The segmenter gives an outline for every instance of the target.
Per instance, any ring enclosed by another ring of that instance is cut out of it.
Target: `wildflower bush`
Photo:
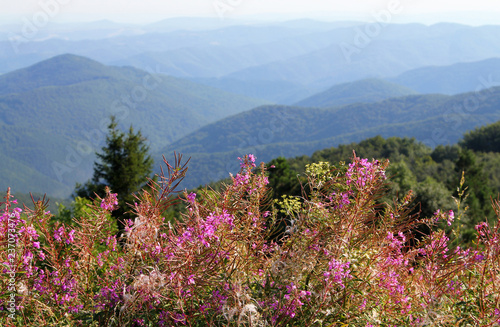
[[[306,170],[308,192],[301,197],[285,197],[277,202],[269,200],[265,164],[256,167],[254,156],[248,155],[241,159],[241,171],[219,192],[209,189],[197,193],[183,193],[187,211],[179,221],[165,221],[165,209],[171,205],[176,186],[186,173],[186,166],[179,160],[172,166],[167,163],[168,172],[140,193],[131,208],[136,218],[125,222],[126,229],[122,239],[118,239],[110,213],[118,208],[116,195],[109,189],[105,198],[98,198],[70,224],[51,222],[51,215],[40,202],[34,211],[14,208],[8,192],[2,205],[0,235],[2,274],[0,289],[0,326],[21,326],[498,326],[500,322],[500,261],[499,224],[479,223],[474,248],[462,248],[454,241],[457,233],[447,228],[457,226],[463,211],[457,198],[457,211],[437,212],[433,217],[426,219],[408,215],[412,210],[411,192],[399,202],[382,202],[389,182],[384,174],[389,163],[353,157],[352,163],[333,165],[323,162],[309,165]],[[431,226],[429,234],[418,234],[422,226]],[[496,200],[492,205],[499,216],[500,204]],[[8,248],[15,241],[14,252]]]

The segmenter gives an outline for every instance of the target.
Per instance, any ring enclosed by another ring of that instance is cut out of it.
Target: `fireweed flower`
[[[250,161],[253,165],[255,168],[255,164],[256,158],[253,154],[248,154],[248,157]]]
[[[55,230],[53,235],[54,239],[58,242],[60,242],[62,241],[62,237],[64,233],[64,227],[60,227],[59,229]]]
[[[209,247],[211,241],[219,242],[219,237],[216,233],[219,228],[224,227],[230,230],[234,227],[234,217],[225,210],[221,215],[216,215],[212,213],[203,220],[200,220],[199,233],[198,238],[204,246]]]
[[[23,256],[23,261],[25,265],[26,263],[26,265],[30,263],[33,259],[33,257],[34,257],[32,253],[28,251],[29,252],[26,252]]]
[[[378,160],[374,160],[370,162],[366,159],[361,159],[356,156],[351,164],[350,163],[346,175],[347,179],[346,184],[348,185],[353,184],[360,188],[365,187],[366,184],[375,180],[379,178],[386,179],[385,171]]]
[[[117,195],[117,193],[108,193],[107,197],[106,197],[103,199],[102,199],[100,207],[103,209],[107,211],[111,211],[115,209],[115,208],[118,204]]]
[[[197,194],[196,196],[196,193],[192,192],[191,192],[187,197],[189,203],[193,204],[195,202]]]
[[[475,228],[478,234],[482,237],[486,236],[486,235],[488,232],[488,227],[489,227],[487,222],[483,222],[475,226]]]
[[[345,205],[349,205],[350,204],[349,195],[352,193],[350,192],[342,192],[338,194],[335,192],[333,192],[329,198],[328,196],[329,201],[332,202],[336,202],[337,204],[333,206],[333,209],[340,209],[344,207]]]
[[[440,209],[438,209],[435,213],[434,211],[435,220],[436,224],[438,222],[441,214],[440,211]]]
[[[256,166],[255,164],[256,158],[253,154],[249,154],[243,158],[238,157],[238,159],[240,162],[240,168],[244,168],[248,169],[255,168]]]
[[[233,181],[233,185],[237,187],[240,186],[245,186],[253,184],[254,187],[249,187],[245,190],[250,194],[251,194],[269,184],[269,180],[267,176],[263,175],[254,175],[251,170],[256,167],[255,162],[256,158],[253,154],[249,154],[243,158],[237,157],[240,161],[240,166],[241,170],[237,175],[233,177],[231,173],[231,177]]]
[[[234,179],[234,185],[237,186],[244,186],[249,184],[250,182],[250,176],[249,172],[247,172],[243,174],[238,173]]]
[[[410,236],[396,220],[402,216],[399,207],[391,208],[389,214],[378,215],[381,225],[353,229],[333,228],[337,225],[327,225],[327,231],[310,219],[309,211],[300,211],[306,224],[294,223],[301,232],[290,235],[289,241],[278,243],[259,236],[260,228],[253,230],[250,236],[241,227],[266,221],[267,230],[273,230],[272,219],[262,219],[271,213],[252,199],[258,196],[240,197],[246,201],[242,207],[233,193],[221,191],[220,202],[202,203],[190,206],[197,215],[190,214],[178,225],[162,223],[157,232],[161,237],[149,237],[153,228],[146,228],[151,221],[151,214],[160,219],[162,214],[142,211],[136,221],[128,220],[126,230],[135,232],[139,241],[134,251],[116,250],[117,237],[100,234],[97,242],[104,243],[109,250],[92,252],[91,264],[100,267],[98,279],[89,274],[90,294],[82,291],[87,285],[81,285],[85,264],[76,247],[65,247],[63,243],[84,242],[85,238],[79,226],[72,229],[62,224],[43,229],[36,222],[40,217],[22,222],[17,209],[11,220],[19,239],[19,270],[24,273],[16,275],[16,282],[29,288],[26,297],[34,295],[47,305],[68,324],[74,321],[71,315],[82,311],[108,319],[119,312],[126,325],[154,324],[159,326],[206,325],[216,321],[223,325],[307,325],[309,321],[337,320],[339,310],[357,326],[375,326],[384,319],[386,326],[423,325],[426,311],[435,310],[439,316],[440,306],[431,305],[433,301],[447,309],[470,288],[470,307],[478,302],[474,295],[492,292],[462,278],[464,269],[473,271],[466,277],[472,279],[482,275],[477,268],[494,267],[492,248],[498,250],[498,227],[485,222],[475,226],[484,252],[454,247],[444,231],[433,231],[414,248],[408,245]],[[364,211],[357,208],[363,195],[376,191],[380,180],[386,178],[379,162],[356,158],[345,175],[332,176],[332,182],[340,185],[335,192],[329,188],[317,202],[325,208],[337,207],[338,211],[320,210],[314,212],[316,217],[345,215],[347,220]],[[260,190],[266,179],[252,171],[255,166],[255,156],[249,155],[242,159],[242,170],[235,182],[245,186],[229,190]],[[494,302],[484,301],[483,318],[477,325],[486,325],[500,320],[500,310]],[[454,211],[437,211],[435,216],[451,225],[455,219]],[[489,289],[495,288],[494,269],[485,269],[484,280]],[[105,210],[112,210],[118,201],[109,193],[100,206]],[[58,257],[57,268],[48,268],[53,262],[40,264],[49,257]],[[39,241],[37,230],[46,238],[60,242],[51,249],[52,242]],[[278,260],[286,268],[273,271],[270,263]],[[195,193],[186,194],[187,205],[198,200]],[[10,216],[0,211],[0,229]],[[135,208],[151,205],[139,200]],[[33,309],[43,319],[44,309]],[[138,259],[130,270],[130,258]],[[5,303],[0,299],[0,310],[5,310]],[[26,325],[31,325],[35,319],[28,317]],[[95,210],[96,216],[104,217],[101,210]],[[231,201],[224,201],[227,194],[231,195]],[[169,301],[159,301],[165,294]],[[0,262],[7,262],[4,254]]]
[[[66,244],[70,244],[70,243],[74,242],[74,236],[73,238],[75,231],[74,229],[72,230],[68,233],[68,238],[66,240]]]
[[[122,295],[124,292],[121,284],[119,280],[116,280],[110,287],[104,286],[99,292],[99,294],[95,295],[94,299],[97,303],[95,308],[102,310],[108,308],[112,309],[116,307],[119,302],[122,301]]]
[[[453,210],[449,210],[448,214],[448,218],[447,222],[448,226],[451,226],[453,221],[455,217],[454,218],[454,214]]]
[[[329,263],[328,269],[323,275],[327,282],[331,281],[337,284],[342,288],[346,288],[343,282],[345,279],[349,279],[354,278],[350,274],[350,262],[346,262],[344,263],[333,258]]]
[[[29,226],[27,227],[24,226],[20,228],[19,233],[24,233],[28,235],[30,239],[37,240],[39,237],[38,233],[36,231],[32,226]]]

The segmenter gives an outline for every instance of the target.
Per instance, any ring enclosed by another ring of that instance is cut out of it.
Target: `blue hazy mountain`
[[[431,93],[454,94],[486,88],[500,85],[500,57],[498,58],[490,58],[485,60],[473,62],[463,62],[447,66],[428,66],[419,68],[405,72],[394,78],[389,78],[388,80],[415,90],[421,93]]]
[[[418,93],[407,87],[379,79],[365,79],[362,80],[336,85],[323,92],[321,92],[305,99],[295,103],[296,106],[311,107],[320,107],[324,108],[355,103],[364,103],[377,102],[385,99],[414,94]]]

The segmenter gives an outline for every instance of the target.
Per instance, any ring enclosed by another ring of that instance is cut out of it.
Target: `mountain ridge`
[[[407,87],[391,82],[380,79],[371,78],[335,85],[324,91],[302,100],[293,105],[308,107],[320,107],[324,108],[354,103],[358,103],[377,102],[385,99],[413,94],[416,94],[417,92]]]
[[[413,137],[431,147],[441,144],[456,143],[463,133],[485,124],[500,120],[500,86],[482,91],[481,95],[472,92],[451,96],[439,94],[421,95],[411,95],[388,99],[374,103],[359,103],[329,108],[306,108],[290,106],[262,106],[240,114],[234,115],[203,127],[163,149],[163,154],[173,150],[191,158],[191,175],[187,177],[185,183],[188,188],[227,177],[230,172],[235,173],[237,169],[235,158],[251,152],[264,162],[279,156],[291,157],[301,155],[310,155],[316,150],[344,143],[358,142],[366,138],[378,135],[385,137],[399,136],[404,137]],[[465,115],[456,108],[464,108],[464,103],[473,96],[481,99],[479,106]],[[207,176],[202,181],[195,176]]]
[[[6,185],[7,179],[0,176],[1,188],[12,186],[15,192],[48,192],[59,197],[66,197],[71,193],[76,182],[84,182],[91,176],[95,154],[104,144],[110,115],[115,115],[122,130],[132,125],[148,139],[151,149],[156,150],[206,124],[230,115],[250,109],[266,102],[233,94],[170,76],[152,73],[129,67],[110,67],[80,56],[62,55],[0,77],[0,151],[4,157],[9,157],[9,170],[13,176],[17,176],[18,184]],[[22,172],[15,167],[31,166],[36,172],[31,172],[32,183],[21,177]],[[4,87],[13,81],[17,81],[13,87]],[[46,182],[46,188],[40,187]]]
[[[422,93],[428,93],[433,92],[447,94],[456,94],[475,90],[478,88],[488,88],[500,85],[500,56],[483,60],[470,62],[462,62],[451,65],[443,66],[427,66],[407,71],[393,78],[387,78],[387,80],[410,88]]]

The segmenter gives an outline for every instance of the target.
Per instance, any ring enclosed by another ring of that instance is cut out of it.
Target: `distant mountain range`
[[[340,143],[356,141],[378,134],[385,136],[414,136],[422,140],[440,130],[438,117],[452,127],[458,119],[461,125],[446,131],[446,139],[438,138],[435,143],[454,142],[463,132],[482,124],[490,123],[498,118],[491,103],[480,101],[479,108],[464,119],[461,113],[446,112],[467,99],[467,95],[448,96],[442,95],[414,95],[415,91],[401,84],[413,85],[422,76],[412,71],[395,78],[399,84],[379,79],[368,79],[332,86],[327,90],[297,102],[296,106],[260,106],[266,102],[246,97],[152,71],[148,72],[129,67],[106,66],[88,58],[72,55],[60,55],[26,68],[14,71],[0,76],[0,150],[4,159],[0,168],[1,189],[11,185],[18,192],[47,192],[53,196],[66,197],[73,191],[76,182],[84,182],[91,176],[95,153],[104,143],[108,116],[115,113],[123,129],[132,125],[148,138],[158,166],[162,155],[168,156],[177,151],[193,157],[186,185],[191,186],[226,177],[234,158],[248,152],[253,152],[265,160],[280,156],[295,156]],[[480,62],[422,69],[434,77],[432,81],[436,87],[452,79],[460,80],[461,72],[469,72],[463,76],[485,76],[484,88],[496,80],[497,58]],[[474,83],[456,81],[454,85],[473,87]],[[442,69],[451,73],[441,75]]]
[[[172,19],[148,25],[122,25],[106,21],[68,26],[55,25],[41,31],[32,37],[26,38],[18,31],[11,29],[10,40],[0,40],[0,75],[64,53],[72,53],[90,58],[109,65],[126,65],[145,70],[149,67],[171,76],[186,78],[231,92],[283,104],[292,104],[338,84],[369,78],[391,78],[410,70],[428,66],[445,66],[463,62],[479,61],[500,56],[500,26],[482,26],[476,27],[445,23],[428,26],[417,24],[384,25],[376,35],[370,36],[366,33],[367,25],[359,22],[339,22],[333,23],[303,20],[274,23],[251,21],[240,23],[231,20],[203,19]],[[403,84],[418,92],[424,93],[414,87]]]
[[[309,107],[329,107],[360,102],[375,102],[389,98],[420,93],[426,94],[435,93],[451,95],[493,87],[500,86],[500,58],[490,58],[485,60],[474,62],[459,63],[447,66],[428,66],[407,71],[393,78],[379,79],[367,79],[335,85],[328,89],[298,102],[294,105]]]
[[[207,84],[237,92],[234,88],[234,81],[247,82],[258,81],[273,82],[278,86],[275,93],[267,99],[278,103],[291,104],[320,91],[325,90],[333,85],[368,78],[381,78],[395,76],[409,70],[427,66],[444,66],[462,62],[472,62],[500,56],[500,26],[469,27],[455,24],[440,24],[427,27],[415,23],[405,25],[389,25],[376,37],[370,38],[363,31],[364,26],[336,29],[329,32],[331,42],[321,49],[298,55],[296,57],[249,67],[216,79],[206,80]],[[291,93],[283,93],[279,86],[285,82],[296,87]],[[256,93],[245,92],[240,90],[241,94],[251,95]],[[268,86],[267,93],[271,92]]]
[[[419,68],[405,72],[394,78],[388,78],[387,80],[409,88],[421,93],[439,93],[451,95],[478,89],[489,88],[495,86],[500,86],[500,58],[490,58],[483,61],[459,63],[448,66],[429,66]]]
[[[132,124],[147,137],[159,168],[161,155],[170,156],[175,150],[193,157],[185,186],[193,186],[226,177],[237,168],[236,156],[252,152],[265,161],[280,155],[288,157],[311,153],[315,150],[376,135],[388,136],[412,136],[431,145],[455,142],[466,130],[498,120],[500,73],[500,26],[469,26],[443,23],[430,26],[419,24],[383,25],[376,36],[366,34],[367,24],[356,22],[323,22],[304,20],[273,23],[250,21],[243,24],[232,21],[174,19],[143,26],[118,24],[107,21],[84,24],[48,26],[32,37],[22,40],[22,34],[8,26],[0,26],[0,149],[3,159],[0,168],[0,189],[11,185],[15,192],[46,192],[53,196],[66,197],[73,191],[76,182],[85,182],[91,175],[95,153],[104,143],[108,116],[115,113],[123,130]],[[469,93],[487,88],[492,92]]]
[[[75,182],[85,181],[91,175],[95,152],[104,144],[109,115],[115,115],[123,129],[132,125],[148,138],[153,151],[192,132],[203,125],[252,108],[266,102],[232,94],[185,80],[129,67],[122,68],[106,66],[87,58],[73,55],[61,55],[26,68],[0,76],[0,150],[2,157],[0,188],[4,189],[9,185],[19,192],[46,192],[59,197],[67,196],[74,188]]]
[[[416,94],[417,92],[404,86],[378,79],[367,79],[358,81],[336,85],[325,91],[319,93],[300,101],[295,104],[296,106],[311,107],[319,107],[326,108],[341,105],[356,103],[364,103],[377,102],[385,99],[407,95]]]

